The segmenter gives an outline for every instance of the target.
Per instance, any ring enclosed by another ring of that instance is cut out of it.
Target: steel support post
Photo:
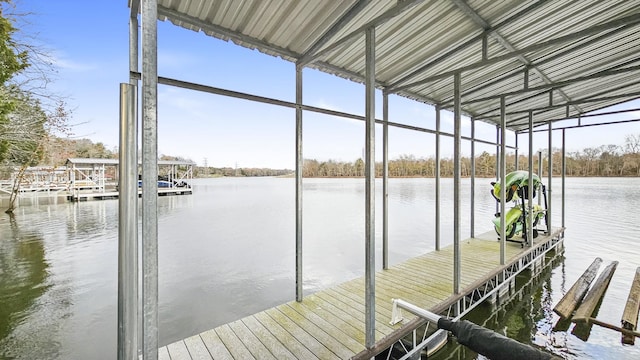
[[[565,187],[566,175],[566,137],[565,128],[562,131],[562,194],[561,198],[562,208],[562,217],[561,221],[562,227],[565,227],[565,195],[566,191]]]
[[[514,170],[519,170],[519,158],[518,143],[518,139],[519,137],[517,131],[515,134],[515,159]]]
[[[506,165],[506,138],[505,134],[506,130],[506,105],[505,98],[503,95],[500,99],[500,144],[500,158],[499,167],[500,189],[500,264],[503,265],[506,263],[506,215],[505,211],[506,209],[506,188],[505,190],[506,183],[505,179]]]
[[[296,166],[295,171],[296,183],[295,187],[296,205],[296,242],[295,246],[296,252],[296,301],[301,302],[303,298],[303,268],[302,249],[303,219],[302,215],[303,207],[302,203],[303,199],[303,137],[302,138],[303,122],[302,103],[303,99],[302,88],[303,68],[296,64],[296,131]]]
[[[528,134],[529,142],[528,163],[529,175],[527,184],[533,184],[533,113],[531,110],[529,113],[529,129]],[[532,225],[527,227],[527,239],[529,239],[529,246],[533,248],[533,194],[534,188],[530,185],[528,187],[528,215],[529,221],[528,223]]]
[[[543,163],[542,152],[540,151],[538,151],[538,174],[540,179],[542,180],[543,176],[542,170],[543,168],[543,166],[542,161]],[[539,188],[538,199],[538,205],[541,205],[542,201],[542,187]]]
[[[142,0],[142,205],[142,218],[143,314],[143,359],[148,360],[157,360],[158,356],[158,258],[157,177],[158,173],[157,150],[157,0]]]
[[[471,169],[470,184],[470,237],[474,239],[475,233],[475,172],[476,165],[475,158],[475,119],[471,118],[471,154],[470,165]]]
[[[549,233],[551,233],[552,215],[552,190],[553,158],[552,141],[553,133],[552,131],[553,129],[551,121],[548,126],[549,127],[548,140],[548,174],[547,197],[547,211],[548,215],[547,218],[549,223],[547,224]]]
[[[440,170],[440,162],[441,158],[440,153],[440,141],[441,137],[440,133],[441,119],[441,110],[439,106],[435,106],[435,112],[436,110],[435,119],[436,123],[435,146],[435,214],[435,249],[436,251],[440,250],[440,211],[441,205],[440,192],[441,188],[440,183],[441,183]]]
[[[383,208],[382,206],[383,214],[382,220],[383,232],[382,231],[383,238],[383,255],[382,259],[383,263],[383,269],[388,269],[389,264],[388,261],[388,94],[383,91],[383,169],[382,167],[383,175]]]
[[[500,179],[500,141],[501,137],[500,130],[500,125],[496,125],[496,156],[495,163],[496,181],[497,183]],[[496,213],[500,211],[500,204],[496,202]]]
[[[129,21],[129,58],[130,84],[137,85],[137,79],[131,74],[139,72],[138,65],[138,47],[139,43],[138,30],[138,21],[137,14],[131,14]]]
[[[365,346],[369,349],[375,345],[375,146],[375,27],[370,27],[366,31],[365,100],[365,115],[366,119],[365,130],[365,178],[365,291]]]
[[[120,113],[119,169],[118,257],[118,360],[133,360],[138,358],[138,251],[137,235],[138,231],[137,202],[137,125],[136,121],[137,111],[137,87],[130,84],[120,84]]]
[[[461,161],[461,100],[460,96],[461,76],[459,72],[454,74],[454,240],[454,267],[453,290],[454,294],[460,294],[461,265],[460,242],[460,199],[461,169],[460,165]]]

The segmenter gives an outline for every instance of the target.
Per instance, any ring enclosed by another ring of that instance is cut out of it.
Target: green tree
[[[57,132],[68,134],[67,121],[68,114],[65,109],[65,104],[52,93],[46,90],[46,86],[50,81],[49,77],[54,71],[47,55],[40,50],[35,43],[25,43],[26,37],[19,38],[16,26],[17,17],[10,12],[15,9],[11,0],[0,0],[0,164],[10,168],[18,167],[20,169],[14,179],[9,208],[6,212],[11,213],[15,206],[15,202],[25,169],[29,166],[37,164],[42,157],[50,134]],[[33,66],[34,71],[27,70]]]

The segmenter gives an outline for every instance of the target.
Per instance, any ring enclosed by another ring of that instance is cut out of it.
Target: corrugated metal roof
[[[364,79],[365,59],[364,28],[376,25],[376,78],[378,87],[403,96],[446,108],[451,106],[453,91],[453,72],[461,71],[463,112],[477,119],[493,123],[499,123],[499,96],[507,94],[507,124],[513,131],[528,128],[528,111],[533,111],[536,124],[581,114],[640,97],[640,25],[640,0],[616,1],[612,0],[534,1],[509,0],[499,1],[484,0],[418,1],[310,0],[306,1],[286,0],[158,0],[159,18],[175,24],[294,62],[303,60],[307,66],[360,82]],[[483,38],[486,42],[486,57],[483,57]]]

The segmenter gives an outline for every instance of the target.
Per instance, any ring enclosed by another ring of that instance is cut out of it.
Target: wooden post
[[[628,330],[635,331],[637,327],[637,323],[640,304],[640,267],[638,267],[635,274],[621,321],[623,328]],[[635,336],[623,333],[622,336],[622,343],[627,344],[634,345]]]
[[[617,267],[619,261],[614,261],[605,268],[598,278],[580,306],[576,311],[572,321],[575,322],[587,322],[593,313],[597,305],[604,294]]]
[[[602,259],[598,257],[593,262],[570,289],[553,309],[557,314],[564,318],[570,318],[573,312],[586,294],[592,281],[593,281],[602,262]]]

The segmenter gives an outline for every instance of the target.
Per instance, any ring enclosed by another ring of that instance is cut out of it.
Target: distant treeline
[[[284,176],[292,174],[294,170],[284,169],[254,168],[235,168],[225,167],[221,168],[209,167],[194,167],[194,177],[249,177],[272,176]]]
[[[602,177],[619,176],[640,176],[640,135],[636,136],[629,135],[624,146],[606,145],[594,148],[587,148],[581,151],[566,153],[566,176]],[[303,177],[359,177],[364,176],[365,163],[361,158],[353,162],[335,161],[319,161],[312,159],[305,159],[303,169]],[[389,161],[389,177],[435,177],[436,162],[434,157],[424,158],[417,158],[412,155],[401,155],[400,157]],[[496,155],[484,152],[475,158],[475,177],[496,177]],[[562,175],[562,150],[553,148],[553,154],[552,171],[554,175]],[[453,159],[440,159],[440,175],[444,177],[453,177]],[[471,174],[471,157],[461,157],[461,175],[468,178]],[[506,172],[516,170],[516,155],[512,153],[506,156]],[[542,176],[548,175],[548,151],[544,150],[542,158]],[[526,170],[528,166],[528,157],[524,155],[518,155],[518,169]],[[382,163],[376,163],[376,176],[382,176]],[[534,156],[533,168],[536,173],[539,165],[538,156]]]
[[[605,145],[566,153],[566,175],[571,176],[590,176],[597,177],[620,176],[640,176],[640,134],[626,136],[624,145]],[[101,143],[95,143],[87,139],[72,139],[54,138],[44,148],[44,155],[40,165],[63,165],[67,158],[118,158],[118,149],[109,150]],[[365,162],[361,159],[350,162],[332,160],[320,161],[313,159],[305,159],[303,165],[303,177],[364,177]],[[389,177],[435,177],[435,157],[418,158],[413,155],[402,155],[397,158],[389,161]],[[259,176],[285,176],[293,174],[293,170],[287,169],[211,167],[194,167],[194,177],[230,176],[252,177]],[[496,155],[484,152],[475,157],[475,176],[480,177],[496,177]],[[453,177],[453,159],[445,158],[440,160],[440,174],[444,177]],[[561,175],[562,154],[561,149],[553,148],[553,175]],[[471,159],[464,156],[461,160],[461,175],[467,177],[471,175]],[[515,153],[509,153],[506,158],[507,172],[515,170]],[[520,152],[518,162],[518,169],[526,169],[528,165],[528,158]],[[543,175],[547,175],[547,150],[543,150]],[[161,155],[160,160],[190,160],[179,157]],[[382,163],[376,163],[376,176],[382,176]],[[534,170],[537,174],[538,164],[538,157],[534,156]]]

